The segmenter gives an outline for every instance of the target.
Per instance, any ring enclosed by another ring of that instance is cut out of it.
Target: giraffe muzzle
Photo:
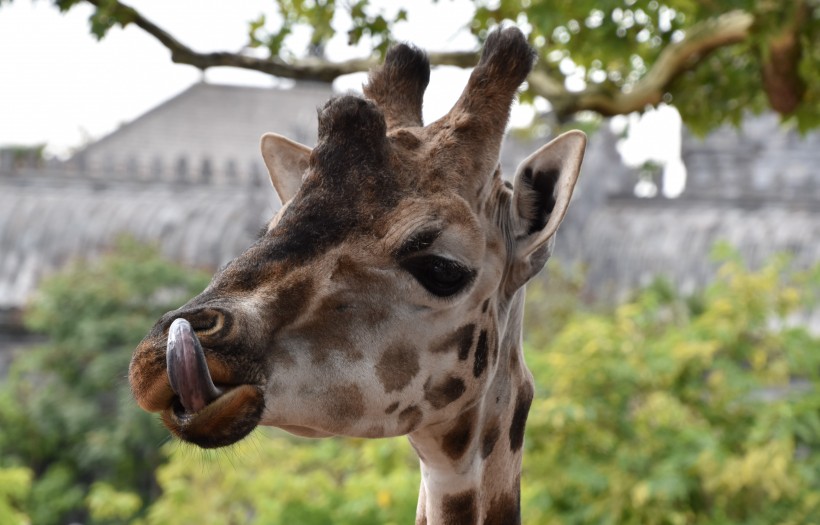
[[[178,397],[183,408],[189,413],[197,413],[223,394],[222,390],[214,385],[202,347],[193,329],[188,321],[182,318],[177,318],[172,324],[168,333],[166,357],[167,365],[167,373],[171,388]]]

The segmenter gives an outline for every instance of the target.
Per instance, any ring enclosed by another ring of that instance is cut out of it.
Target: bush
[[[21,510],[23,506],[30,489],[32,472],[28,469],[21,466],[16,468],[0,468],[0,523],[11,525],[26,525],[30,523],[29,517]]]
[[[225,451],[207,452],[185,445],[168,445],[171,461],[159,469],[157,476],[164,494],[150,509],[145,525],[163,525],[169,523],[195,523],[203,525],[288,524],[380,525],[405,523],[415,514],[420,478],[416,456],[405,439],[370,440],[333,438],[316,441],[293,437],[274,429],[260,429],[245,440]]]
[[[577,314],[546,349],[527,347],[528,360],[539,386],[527,427],[523,501],[526,522],[544,524],[725,524],[816,523],[820,510],[820,342],[804,329],[790,324],[791,315],[815,296],[820,282],[820,268],[804,274],[789,273],[785,258],[779,258],[755,273],[746,269],[735,255],[722,248],[726,260],[715,283],[700,297],[686,302],[670,294],[667,286],[652,287],[610,314]]]
[[[148,501],[158,494],[153,471],[164,460],[158,447],[168,436],[156,418],[139,409],[131,397],[126,375],[131,353],[153,322],[164,312],[176,307],[207,285],[207,275],[162,261],[155,250],[123,238],[113,251],[94,263],[79,262],[45,281],[27,312],[26,321],[31,329],[49,336],[48,343],[20,355],[12,365],[6,382],[0,386],[0,466],[28,467],[34,475],[26,506],[34,523],[47,525],[81,521],[122,523],[124,509],[140,509],[133,501]],[[99,508],[101,489],[118,496],[120,513],[113,519],[109,508]],[[100,519],[89,518],[90,505]],[[132,504],[122,506],[123,497]]]

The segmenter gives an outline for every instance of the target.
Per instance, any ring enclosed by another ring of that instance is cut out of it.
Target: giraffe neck
[[[533,394],[533,384],[531,375],[524,365],[521,347],[521,322],[523,310],[523,290],[515,296],[509,311],[508,322],[500,327],[503,333],[498,337],[499,349],[495,375],[483,397],[454,420],[424,428],[409,435],[410,441],[420,458],[422,478],[416,520],[417,525],[462,524],[520,524],[520,481],[524,426]]]

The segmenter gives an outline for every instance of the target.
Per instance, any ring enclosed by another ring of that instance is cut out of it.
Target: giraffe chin
[[[259,386],[246,384],[226,389],[222,395],[196,412],[187,412],[180,402],[177,396],[171,406],[163,411],[161,416],[164,424],[174,435],[183,440],[194,444],[202,448],[217,448],[233,444],[244,438],[259,424],[265,406],[263,392]]]

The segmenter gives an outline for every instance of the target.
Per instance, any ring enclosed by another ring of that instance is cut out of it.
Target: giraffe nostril
[[[199,336],[212,335],[220,332],[225,325],[225,316],[220,312],[214,312],[208,321],[200,325],[194,327],[194,329]]]
[[[176,312],[173,319],[183,318],[187,320],[198,337],[202,337],[213,336],[230,329],[230,315],[220,309],[212,308],[198,308],[200,309]],[[170,321],[168,324],[170,328]]]
[[[223,313],[217,310],[212,310],[208,309],[205,316],[196,316],[196,322],[192,322],[192,326],[198,336],[207,336],[219,333],[225,327],[225,317]]]

